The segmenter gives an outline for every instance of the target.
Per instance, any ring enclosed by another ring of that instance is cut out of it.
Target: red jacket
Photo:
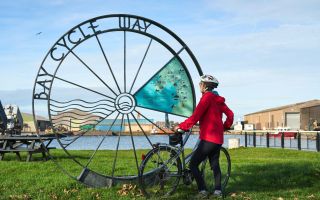
[[[182,130],[187,130],[191,128],[199,121],[200,125],[200,131],[199,135],[200,139],[218,144],[223,144],[223,137],[224,129],[229,129],[233,123],[234,114],[228,107],[225,103],[225,98],[216,95],[211,92],[205,92],[202,97],[194,112],[190,117],[180,124],[179,123],[179,128],[184,129]],[[223,112],[227,116],[226,120],[223,124],[222,117]]]

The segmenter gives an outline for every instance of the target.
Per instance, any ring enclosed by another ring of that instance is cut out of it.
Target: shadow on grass
[[[227,191],[238,192],[243,191],[266,192],[273,192],[283,190],[291,190],[314,187],[317,185],[320,185],[319,181],[320,177],[320,167],[317,168],[312,162],[308,163],[302,163],[298,164],[297,162],[293,163],[292,163],[266,164],[260,164],[244,165],[237,167],[236,165],[231,176],[230,182],[227,187]]]

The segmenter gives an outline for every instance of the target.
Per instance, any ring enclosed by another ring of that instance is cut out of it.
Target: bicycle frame
[[[159,146],[169,147],[175,151],[175,155],[161,165],[164,166],[171,162],[173,160],[178,158],[176,157],[180,157],[181,154],[182,158],[182,177],[184,172],[187,167],[186,166],[190,161],[191,157],[198,145],[200,140],[197,141],[197,143],[193,149],[191,153],[186,156],[185,157],[184,147],[190,136],[192,134],[190,129],[190,131],[185,132],[185,136],[182,141],[181,139],[180,146],[167,144],[168,143],[159,143],[155,144],[154,148],[156,148]],[[148,154],[146,155],[147,157],[148,155]],[[162,167],[160,166],[159,166],[160,168]]]
[[[200,141],[201,140],[198,140],[195,146],[190,154],[186,155],[185,156],[184,147],[187,142],[189,138],[192,133],[190,129],[189,131],[185,132],[185,136],[182,141],[181,139],[180,145],[179,147],[170,145],[169,146],[173,147],[178,150],[176,152],[177,156],[180,156],[181,154],[182,158],[182,168],[183,172],[187,167],[186,166],[190,161],[191,157],[193,154],[196,148],[197,148]],[[175,160],[176,156],[173,157]],[[173,159],[168,160],[170,161]]]
[[[176,152],[179,157],[181,153],[182,157],[182,176],[186,175],[184,174],[187,168],[188,168],[187,165],[190,161],[193,154],[197,148],[200,142],[200,139],[198,139],[196,144],[192,150],[192,152],[186,156],[185,155],[184,151],[184,147],[189,138],[191,134],[191,130],[189,130],[189,131],[184,134],[186,134],[184,138],[180,143],[180,147],[174,147],[179,150]],[[229,163],[228,168],[228,172],[227,177],[222,184],[223,191],[226,186],[230,175],[231,168],[231,164],[230,157],[226,149],[222,147],[221,146],[221,151],[224,151],[224,153],[227,157]],[[207,160],[202,161],[205,162],[207,162]],[[171,159],[169,159],[170,161],[171,163]],[[176,156],[173,157],[176,158]]]

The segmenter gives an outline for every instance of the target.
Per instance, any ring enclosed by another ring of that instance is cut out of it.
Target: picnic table
[[[47,156],[46,152],[50,150],[50,149],[54,149],[56,147],[48,147],[51,143],[56,137],[52,135],[47,136],[45,135],[27,135],[23,136],[19,135],[4,135],[0,136],[0,161],[3,160],[5,154],[8,153],[15,153],[18,159],[21,160],[20,152],[27,152],[27,155],[26,162],[28,162],[32,159],[32,155],[36,153],[42,153],[43,160],[47,160]]]

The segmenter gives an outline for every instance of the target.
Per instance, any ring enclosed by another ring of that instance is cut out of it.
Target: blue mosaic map
[[[194,100],[191,81],[188,76],[186,70],[178,59],[176,57],[172,59],[157,73],[141,88],[134,94],[135,98],[137,102],[137,106],[167,113],[172,114],[188,117],[191,115],[194,109]]]

